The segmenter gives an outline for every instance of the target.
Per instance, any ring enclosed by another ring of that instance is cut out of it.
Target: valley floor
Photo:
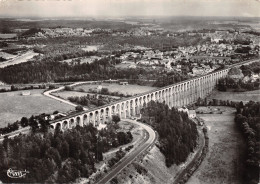
[[[209,143],[209,151],[207,155],[197,170],[193,175],[187,182],[189,184],[221,184],[225,183],[228,184],[243,184],[243,159],[245,152],[245,143],[241,134],[237,128],[234,121],[234,115],[235,109],[232,108],[222,107],[226,109],[224,114],[205,114],[199,115],[204,121],[208,129]]]

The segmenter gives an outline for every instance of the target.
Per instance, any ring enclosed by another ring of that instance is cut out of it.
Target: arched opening
[[[116,113],[119,117],[120,116],[122,115],[118,113],[120,113],[120,104],[117,104],[116,107]]]
[[[151,101],[154,100],[154,94],[152,92],[151,97]]]
[[[130,102],[128,100],[126,103],[126,111],[125,111],[126,113],[126,117],[129,117],[130,115]]]
[[[121,103],[121,116],[124,117],[125,117],[125,104],[123,103]]]
[[[108,106],[105,110],[105,114],[106,118],[105,122],[109,122],[108,121],[110,117],[109,116],[109,110]]]
[[[89,118],[89,123],[94,124],[93,117],[93,113],[91,112],[89,116],[90,120]]]
[[[99,122],[100,124],[99,119],[99,112],[97,111],[95,111],[95,126],[99,126]]]
[[[137,98],[134,100],[135,104],[134,102],[136,114],[139,114],[140,108],[139,110],[138,98]]]
[[[55,127],[55,131],[61,131],[61,124],[59,123],[57,123]]]
[[[76,126],[80,126],[80,117],[77,117],[76,120]]]
[[[101,109],[100,114],[100,123],[104,124],[105,119],[104,121],[105,118],[103,117],[105,116],[104,109]]]
[[[162,93],[162,98],[161,98],[163,103],[165,104],[166,103],[165,94],[165,90],[163,90]]]
[[[87,119],[88,121],[87,117],[88,118],[87,114],[84,114],[83,119],[83,124],[85,125],[89,124],[88,123]]]
[[[66,130],[67,128],[68,130],[68,122],[66,121],[64,121],[62,125],[62,129]]]
[[[148,94],[147,97],[147,103],[150,102],[150,94]]]
[[[112,107],[112,115],[115,115],[115,111],[116,109],[114,105]]]
[[[143,98],[143,107],[146,107],[147,104],[147,100],[145,95]]]
[[[74,119],[71,119],[70,122],[70,126],[69,127],[70,129],[75,127],[75,123]]]
[[[158,101],[161,102],[162,98],[162,91],[159,91]]]

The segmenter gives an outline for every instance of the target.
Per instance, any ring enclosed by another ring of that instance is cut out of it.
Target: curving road
[[[104,184],[108,182],[112,179],[122,170],[134,161],[136,157],[137,157],[143,153],[151,146],[155,143],[156,139],[156,134],[154,130],[149,126],[145,124],[133,120],[127,119],[122,119],[122,121],[126,121],[140,126],[146,130],[148,134],[147,138],[144,141],[142,145],[138,147],[134,150],[128,155],[121,160],[104,176],[96,183],[100,184]]]
[[[70,105],[75,107],[78,105],[73,103],[72,103],[64,99],[51,95],[51,93],[59,91],[64,89],[65,87],[66,86],[61,86],[61,87],[51,90],[46,91],[42,94],[50,98],[52,98],[59,101]],[[72,86],[70,87],[77,85],[88,83],[90,83],[93,81],[90,81],[86,82],[77,82],[70,85],[68,86]],[[83,107],[83,110],[88,110],[87,108]]]

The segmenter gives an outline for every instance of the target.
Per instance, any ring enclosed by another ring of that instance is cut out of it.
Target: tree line
[[[245,104],[241,103],[237,106],[237,110],[235,118],[235,122],[236,124],[240,129],[244,136],[247,143],[247,154],[245,160],[246,167],[245,170],[245,179],[246,183],[258,184],[259,180],[259,176],[260,150],[260,103],[251,101],[249,103]]]
[[[219,79],[217,87],[219,91],[228,91],[226,90],[231,89],[235,92],[243,92],[248,91],[255,90],[259,89],[260,84],[259,79],[253,82],[248,82],[246,83],[241,80],[241,79],[237,81],[231,78],[228,77],[226,78]]]
[[[159,147],[160,151],[164,154],[165,158],[166,166],[169,167],[173,164],[179,164],[186,161],[187,158],[190,153],[193,152],[197,144],[198,133],[197,131],[196,124],[191,120],[189,118],[187,114],[183,112],[178,112],[178,110],[174,108],[171,109],[166,105],[162,103],[151,101],[141,110],[142,117],[141,121],[145,122],[152,126],[159,134]]]
[[[0,93],[13,91],[24,90],[40,89],[46,89],[46,85],[45,84],[41,84],[43,85],[33,86],[34,85],[22,87],[18,87],[14,85],[11,85],[10,89],[4,88],[0,89]]]
[[[23,128],[29,126],[30,126],[32,131],[34,132],[38,131],[39,132],[46,132],[48,128],[49,124],[49,120],[44,118],[48,116],[49,115],[42,113],[44,114],[42,114],[35,116],[32,115],[30,118],[24,117],[21,118],[21,120],[18,120],[15,122],[7,125],[6,127],[0,128],[0,134],[7,134],[14,131],[18,130],[21,126]]]
[[[111,99],[100,96],[98,98],[92,97],[89,95],[85,96],[79,96],[81,97],[76,96],[72,96],[68,97],[68,100],[74,103],[76,103],[84,106],[88,106],[92,105],[97,106],[95,107],[106,105],[104,104],[108,104],[113,100]]]

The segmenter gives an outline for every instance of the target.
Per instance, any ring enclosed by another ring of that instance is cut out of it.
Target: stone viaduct
[[[227,75],[230,68],[252,63],[257,61],[255,60],[251,60],[240,63],[232,65],[227,68],[208,74],[194,78],[174,84],[164,87],[160,88],[128,98],[117,101],[103,106],[80,112],[55,120],[51,122],[51,127],[55,129],[56,128],[63,130],[69,129],[74,127],[78,125],[82,126],[91,123],[95,126],[97,126],[101,123],[102,125],[112,119],[112,115],[117,115],[121,118],[128,118],[140,114],[140,109],[147,103],[151,101],[156,101],[166,103],[170,108],[183,106],[195,103],[198,98],[203,98],[210,94],[211,92],[217,84],[219,79],[223,78]]]

